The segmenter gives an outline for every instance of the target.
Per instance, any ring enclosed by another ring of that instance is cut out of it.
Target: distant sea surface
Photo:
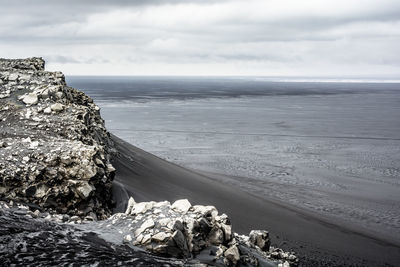
[[[100,107],[108,129],[113,133],[134,145],[165,159],[192,169],[230,175],[221,182],[237,185],[251,194],[264,196],[319,214],[339,223],[346,222],[374,234],[400,241],[400,83],[321,82],[275,81],[267,78],[145,77],[92,77],[74,76],[67,79],[68,84],[85,92],[92,97]]]

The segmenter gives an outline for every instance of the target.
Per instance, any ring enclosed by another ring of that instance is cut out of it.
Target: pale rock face
[[[82,178],[86,180],[88,180],[96,175],[97,172],[96,167],[91,164],[87,164],[89,165],[84,165],[86,166],[82,169],[81,169],[79,173]]]
[[[133,208],[136,203],[134,199],[132,198],[134,197],[130,197],[130,199],[128,201],[127,208],[125,212],[125,214],[130,214]]]
[[[162,242],[171,237],[171,234],[170,233],[160,232],[156,234],[151,238],[156,242]]]
[[[8,78],[9,81],[16,81],[18,79],[19,75],[16,73],[12,73]]]
[[[142,202],[140,203],[134,204],[131,210],[131,214],[139,214],[144,213],[153,208],[154,203],[152,202]]]
[[[214,245],[218,245],[223,243],[224,239],[224,234],[222,230],[220,229],[212,229],[209,234],[208,239],[209,237],[209,242]]]
[[[176,210],[183,213],[189,212],[188,211],[191,207],[191,203],[186,199],[176,200],[172,205],[172,209]]]
[[[91,185],[87,183],[83,183],[83,185],[82,185],[77,188],[78,192],[82,198],[86,198],[85,199],[89,197],[90,193],[94,190],[94,187]]]
[[[141,241],[142,244],[148,244],[151,240],[151,235],[149,234],[145,234],[147,235],[144,235],[143,239]]]
[[[113,164],[108,163],[106,166],[109,172],[114,172],[117,170],[111,165]]]
[[[56,94],[55,94],[58,99],[62,99],[63,95],[63,92],[56,92]]]
[[[231,227],[232,229],[231,225],[222,224],[221,226],[224,233],[224,238],[228,240],[232,238],[232,231]]]
[[[26,119],[30,119],[31,115],[32,115],[32,111],[31,110],[27,110],[26,115],[25,113],[25,117]]]
[[[165,218],[161,219],[157,222],[161,225],[159,226],[164,226],[164,227],[170,224],[171,220],[170,218]]]
[[[239,261],[240,257],[239,251],[236,245],[233,246],[229,248],[224,252],[224,256],[235,265]]]
[[[52,111],[50,107],[46,107],[43,111],[44,114],[50,114]]]
[[[64,109],[64,105],[63,105],[59,103],[56,103],[50,106],[50,107],[52,111],[59,112],[63,110]]]
[[[38,186],[36,189],[35,197],[40,198],[44,197],[49,189],[46,185],[40,185],[42,186]]]
[[[123,242],[125,243],[129,243],[132,242],[132,238],[131,235],[127,234],[129,235],[125,235],[124,238]]]
[[[197,212],[199,212],[203,214],[209,214],[214,218],[216,217],[218,213],[217,209],[213,206],[208,206],[196,205],[192,208]]]
[[[249,235],[249,242],[253,245],[258,247],[262,250],[264,251],[268,251],[270,247],[270,242],[269,235],[268,231],[262,230],[252,230]]]
[[[29,145],[29,149],[33,150],[37,148],[39,146],[39,142],[37,141],[32,141]]]
[[[30,93],[26,95],[22,98],[22,101],[27,105],[34,105],[38,103],[38,97],[36,93]]]
[[[278,267],[290,267],[290,265],[288,261],[285,261],[285,262],[278,265]]]
[[[135,236],[138,236],[143,233],[146,229],[154,227],[155,224],[153,219],[149,219],[145,221],[135,232]]]

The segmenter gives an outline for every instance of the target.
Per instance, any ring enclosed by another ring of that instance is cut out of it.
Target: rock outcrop
[[[112,149],[110,138],[99,112],[99,108],[93,103],[92,99],[81,92],[66,85],[64,75],[59,72],[48,72],[44,70],[45,63],[40,57],[21,60],[0,59],[0,198],[19,200],[37,205],[51,211],[84,217],[89,216],[95,219],[108,217],[111,212],[111,182],[115,171],[110,162],[110,156]]]
[[[215,266],[296,266],[298,261],[295,255],[270,246],[269,235],[267,231],[251,231],[249,236],[239,235],[233,232],[229,217],[225,214],[219,214],[214,206],[193,205],[186,199],[178,200],[172,204],[167,201],[159,202],[144,202],[136,203],[132,197],[125,213],[116,213],[107,220],[93,223],[89,226],[84,224],[77,227],[98,233],[100,237],[110,241],[117,240],[132,247],[139,247],[159,256],[183,259],[196,259],[203,263]],[[100,229],[107,229],[106,234]]]
[[[93,232],[83,231],[70,224],[61,222],[66,220],[61,220],[59,215],[51,215],[45,212],[31,212],[28,206],[14,203],[12,204],[0,201],[0,266],[172,266],[200,267],[201,265],[180,260],[163,258],[152,255],[145,251],[135,250],[125,245],[108,242],[101,238]]]

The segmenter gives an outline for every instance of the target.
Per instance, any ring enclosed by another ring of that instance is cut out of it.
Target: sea
[[[222,174],[220,182],[233,185],[248,193],[313,213],[339,223],[347,223],[377,235],[400,240],[400,83],[395,81],[326,80],[256,77],[137,77],[67,76],[67,83],[92,97],[101,109],[101,114],[109,131],[132,144],[164,159],[194,170]]]

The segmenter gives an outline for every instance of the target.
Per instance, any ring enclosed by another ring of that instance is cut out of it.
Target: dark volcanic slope
[[[128,195],[132,195],[137,201],[146,201],[153,200],[157,201],[166,200],[172,201],[183,198],[188,198],[192,203],[213,205],[230,216],[235,232],[246,233],[252,229],[267,229],[272,233],[273,243],[287,249],[295,250],[305,266],[316,265],[326,265],[330,266],[341,265],[372,266],[396,265],[400,264],[400,246],[388,241],[380,240],[326,222],[316,217],[271,201],[267,199],[251,195],[237,188],[217,182],[217,176],[210,174],[204,174],[192,171],[161,159],[127,143],[117,137],[113,136],[119,155],[113,163],[117,171],[114,192],[118,193],[117,202],[126,201]]]
[[[83,232],[74,227],[63,224],[59,224],[40,218],[34,219],[25,215],[26,211],[13,208],[11,209],[0,209],[0,266],[118,266],[182,266],[181,262],[177,260],[160,258],[142,251],[133,251],[129,246],[111,244],[100,238],[95,233],[87,232]]]

